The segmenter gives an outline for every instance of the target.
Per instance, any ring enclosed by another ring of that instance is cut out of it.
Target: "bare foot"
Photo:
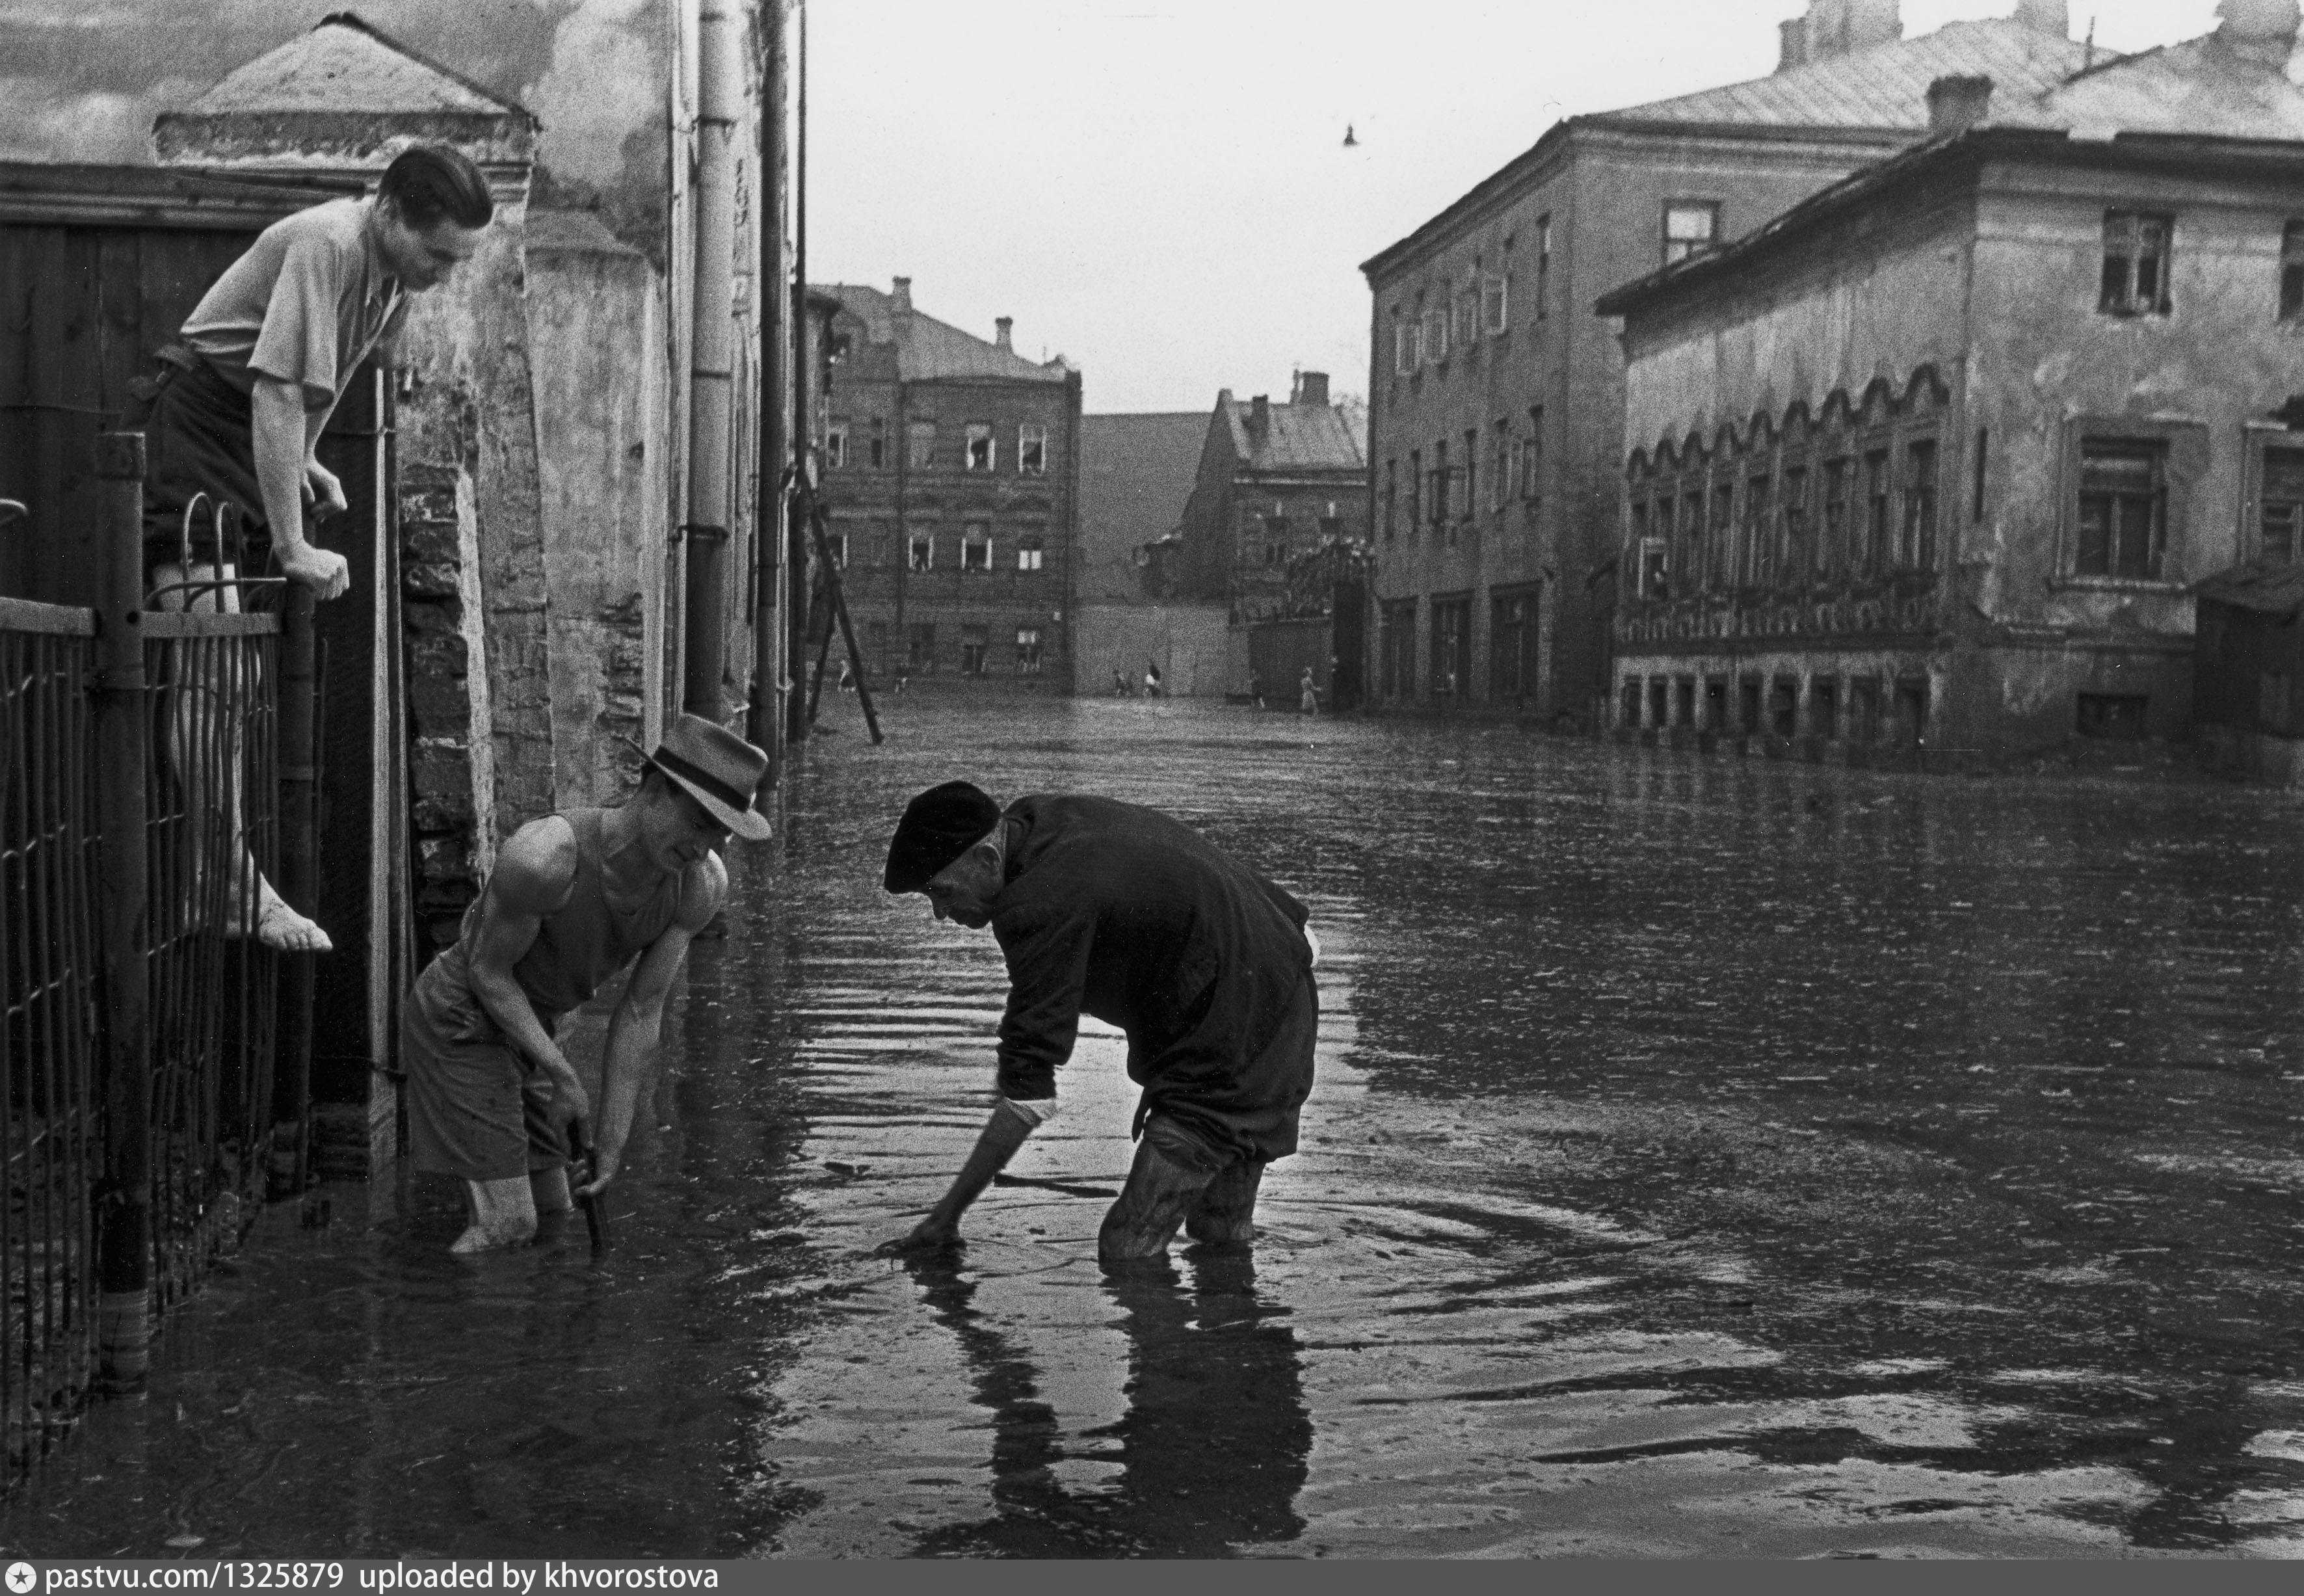
[[[256,938],[263,945],[281,952],[321,954],[333,951],[333,942],[320,926],[288,905],[267,882],[261,886],[257,916]]]

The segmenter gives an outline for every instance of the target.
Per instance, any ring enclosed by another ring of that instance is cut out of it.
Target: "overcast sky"
[[[810,5],[809,276],[886,286],[893,274],[911,276],[919,309],[988,337],[995,316],[1013,315],[1019,351],[1064,354],[1082,369],[1088,411],[1207,410],[1220,387],[1284,397],[1293,368],[1328,369],[1341,392],[1367,387],[1368,300],[1357,267],[1528,147],[1555,120],[1767,74],[1778,60],[1778,21],[1805,12],[1804,0],[815,0]],[[2215,0],[2072,0],[2075,36],[2095,17],[2097,43],[2130,52],[2213,29]],[[1908,37],[1952,20],[2010,15],[2014,0],[1903,0]]]

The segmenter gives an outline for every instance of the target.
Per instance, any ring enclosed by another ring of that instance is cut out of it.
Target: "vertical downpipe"
[[[683,708],[718,723],[724,714],[722,688],[726,668],[726,571],[731,482],[735,143],[742,83],[736,0],[704,0],[699,28],[698,167],[690,369],[689,523],[682,528],[686,547]]]
[[[811,335],[808,293],[807,241],[807,41],[808,13],[803,5],[799,19],[797,75],[797,145],[794,174],[794,270],[792,303],[792,454],[796,465],[795,497],[805,491],[812,501],[813,488],[806,480],[806,463],[810,458],[816,435],[809,398],[811,371],[818,353],[817,339]],[[792,514],[792,500],[788,500],[790,610],[788,640],[790,694],[787,703],[786,736],[789,743],[803,743],[809,733],[805,691],[807,635],[811,626],[808,530],[801,517]]]
[[[281,879],[277,887],[291,909],[315,917],[318,908],[317,658],[314,591],[301,582],[290,582],[285,590],[281,644],[278,761]],[[267,1195],[275,1201],[301,1195],[308,1182],[314,954],[284,952],[278,955],[278,1000],[273,1099],[273,1133]]]
[[[780,783],[784,751],[783,718],[788,615],[792,573],[785,522],[786,497],[782,487],[789,447],[785,357],[788,276],[785,256],[784,52],[785,0],[767,0],[760,25],[764,46],[759,236],[761,322],[756,514],[755,669],[746,738],[771,754],[763,789]]]
[[[99,437],[97,470],[104,539],[95,716],[102,955],[106,1014],[105,1029],[106,1179],[97,1227],[99,1379],[106,1390],[123,1395],[144,1390],[148,1372],[153,1249],[151,1143],[152,1077],[146,939],[148,917],[148,794],[149,748],[142,626],[142,486],[146,454],[141,433],[110,433]]]

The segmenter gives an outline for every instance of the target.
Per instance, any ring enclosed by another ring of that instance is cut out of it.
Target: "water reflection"
[[[1167,1260],[1106,1273],[1102,1287],[1127,1346],[1126,1411],[1117,1421],[1083,1431],[1084,1445],[1067,1448],[1055,1410],[1039,1397],[1040,1375],[1027,1355],[973,1305],[978,1286],[957,1261],[923,1260],[909,1266],[927,1305],[961,1346],[976,1402],[991,1413],[994,1517],[941,1527],[919,1540],[924,1555],[1216,1557],[1295,1537],[1304,1526],[1293,1503],[1305,1481],[1314,1428],[1302,1392],[1300,1350],[1285,1309],[1258,1295],[1253,1257],[1243,1251],[1190,1250],[1182,1274]]]

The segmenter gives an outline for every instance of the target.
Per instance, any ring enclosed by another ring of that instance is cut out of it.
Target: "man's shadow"
[[[1242,1251],[1195,1249],[1185,1255],[1189,1283],[1164,1259],[1107,1272],[1103,1287],[1129,1343],[1128,1411],[1068,1454],[1054,1410],[1038,1397],[1039,1372],[972,1304],[978,1285],[950,1253],[909,1264],[935,1317],[954,1333],[976,1383],[976,1400],[993,1413],[993,1518],[943,1527],[921,1538],[919,1554],[1071,1558],[1109,1556],[1224,1557],[1239,1546],[1292,1541],[1304,1527],[1293,1503],[1305,1481],[1313,1427],[1302,1396],[1300,1351],[1284,1307],[1257,1295],[1252,1256]],[[1054,1466],[1068,1456],[1122,1465],[1117,1484],[1086,1490],[1062,1483]]]

